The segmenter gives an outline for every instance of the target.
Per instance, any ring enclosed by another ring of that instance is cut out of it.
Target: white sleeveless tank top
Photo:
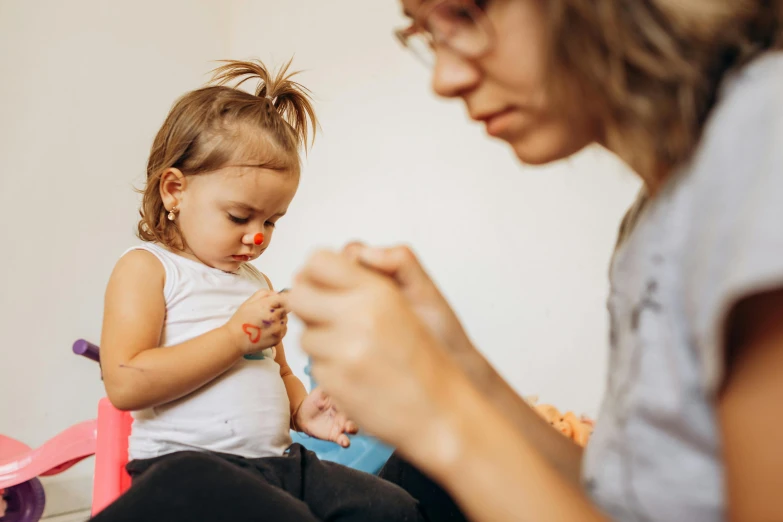
[[[278,364],[274,361],[275,351],[271,348],[239,360],[233,367],[208,384],[186,396],[166,404],[134,412],[129,447],[129,459],[146,459],[185,450],[212,451],[252,458],[282,455],[291,442],[289,402]],[[268,287],[264,276],[250,264],[243,264],[237,273],[227,273],[173,253],[159,245],[149,243],[131,248],[145,250],[155,255],[165,269],[164,293],[166,313],[159,349],[182,343],[225,324],[241,304],[257,291]]]

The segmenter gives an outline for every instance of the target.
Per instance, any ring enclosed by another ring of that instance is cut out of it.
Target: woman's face
[[[488,134],[508,142],[522,162],[530,164],[544,164],[564,158],[578,151],[596,139],[585,116],[576,114],[583,106],[573,100],[554,100],[551,92],[547,87],[547,33],[542,0],[489,0],[474,3],[482,10],[494,33],[493,44],[486,53],[477,58],[470,59],[441,44],[435,44],[435,59],[432,83],[434,90],[439,96],[462,99],[471,118],[484,123]],[[444,0],[401,0],[404,11],[409,17],[417,17],[428,11],[430,6]],[[566,114],[566,104],[570,114]]]

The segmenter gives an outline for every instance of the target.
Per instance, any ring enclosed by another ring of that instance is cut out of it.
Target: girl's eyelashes
[[[229,220],[237,224],[246,224],[249,220],[249,218],[243,218],[235,216],[229,213],[228,216]]]
[[[267,221],[265,224],[266,227],[270,227],[274,228],[276,226],[275,222]]]

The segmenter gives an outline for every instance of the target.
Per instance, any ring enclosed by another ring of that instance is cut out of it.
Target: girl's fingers
[[[348,436],[343,433],[337,437],[334,441],[344,448],[346,448],[350,446],[350,440]]]
[[[359,429],[357,424],[350,420],[346,422],[345,427],[345,432],[350,434],[354,434],[358,433]]]

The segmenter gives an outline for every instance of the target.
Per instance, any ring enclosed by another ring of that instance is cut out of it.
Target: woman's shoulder
[[[739,138],[764,139],[763,131],[783,133],[783,50],[763,54],[727,78],[718,96],[718,102],[711,122],[708,126],[708,132],[733,135]]]
[[[728,77],[721,91],[721,97],[730,97],[737,92],[744,92],[748,91],[780,97],[783,93],[781,82],[783,82],[783,50],[763,53]]]
[[[707,124],[699,147],[689,168],[697,187],[710,186],[709,192],[727,193],[726,198],[732,199],[731,195],[737,196],[757,183],[772,183],[777,186],[783,179],[783,149],[780,145],[783,140],[783,52],[769,52],[759,57],[726,79],[715,108]]]

